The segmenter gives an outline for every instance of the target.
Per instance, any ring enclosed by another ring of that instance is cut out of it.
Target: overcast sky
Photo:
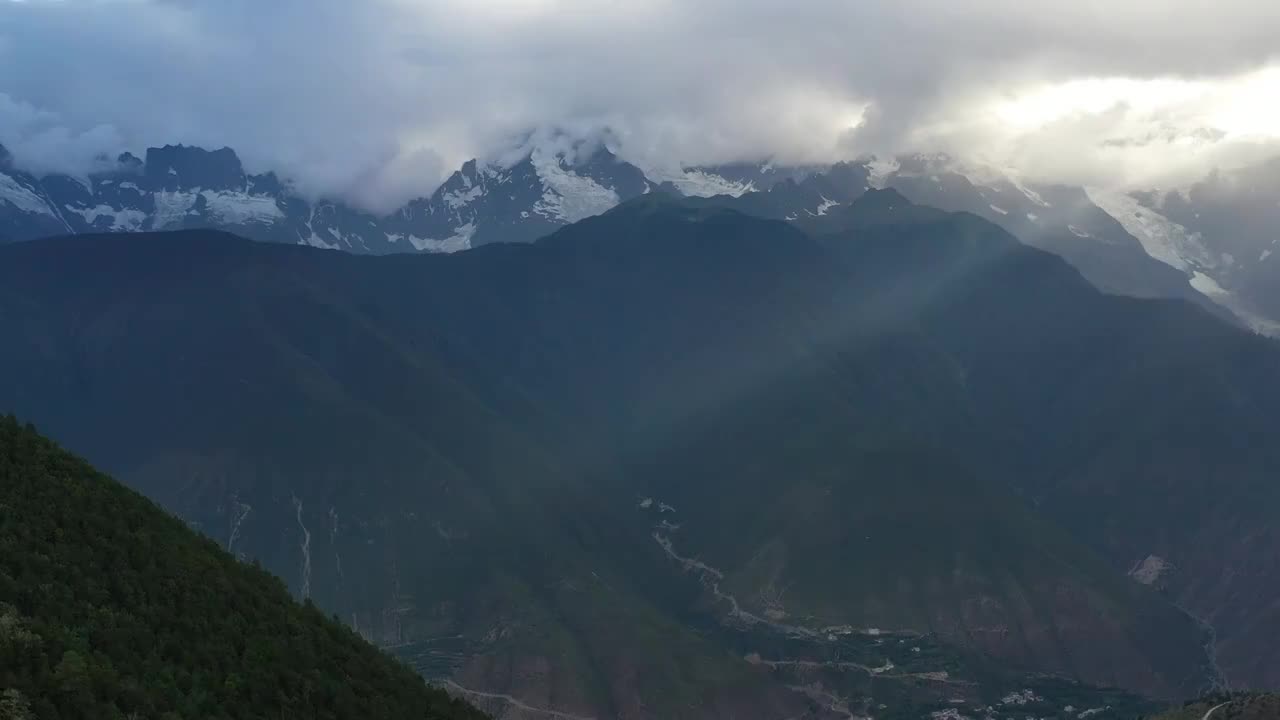
[[[1265,0],[427,0],[0,0],[0,141],[32,169],[83,171],[95,155],[175,142],[236,149],[251,170],[278,169],[310,194],[341,195],[384,208],[429,190],[469,156],[496,156],[528,130],[556,128],[583,135],[609,128],[622,155],[644,166],[776,158],[782,161],[819,161],[896,151],[941,150],[1020,170],[1031,177],[1103,184],[1167,184],[1217,165],[1235,165],[1276,149],[1280,132],[1280,2]]]

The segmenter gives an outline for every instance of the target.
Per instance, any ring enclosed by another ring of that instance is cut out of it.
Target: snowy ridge
[[[560,156],[535,148],[529,157],[544,185],[543,197],[532,208],[532,212],[567,223],[571,223],[603,213],[619,204],[620,198],[614,190],[603,186],[592,179],[578,174],[565,166]]]
[[[1200,234],[1192,232],[1139,203],[1136,199],[1122,192],[1112,191],[1091,187],[1085,191],[1092,202],[1118,221],[1127,232],[1138,239],[1149,256],[1187,273],[1202,269],[1211,269],[1217,266],[1216,260],[1203,244]]]
[[[1280,323],[1260,314],[1233,293],[1223,287],[1213,278],[1200,271],[1194,271],[1190,280],[1191,286],[1202,294],[1230,310],[1251,329],[1258,333],[1274,337],[1280,337]]]
[[[756,189],[751,183],[736,182],[707,171],[683,168],[677,171],[658,169],[646,170],[646,176],[657,183],[670,182],[684,195],[690,197],[711,197],[722,195],[737,197]]]
[[[49,215],[56,215],[43,198],[8,175],[0,174],[0,200],[13,206],[22,212]]]
[[[458,252],[486,242],[530,242],[560,226],[603,213],[625,200],[649,191],[656,183],[637,167],[619,159],[605,143],[578,142],[567,136],[538,136],[497,160],[468,162],[434,192],[381,216],[336,201],[301,197],[272,174],[250,175],[228,151],[211,152],[193,147],[148,148],[147,156],[157,166],[149,167],[132,156],[121,156],[120,167],[85,179],[51,176],[38,182],[20,173],[0,174],[0,227],[12,227],[5,240],[29,239],[57,232],[162,231],[189,228],[223,229],[260,241],[293,243],[360,253]],[[748,179],[710,169],[683,168],[663,176],[688,195],[740,195],[755,189]],[[809,212],[822,213],[835,205],[828,200]]]

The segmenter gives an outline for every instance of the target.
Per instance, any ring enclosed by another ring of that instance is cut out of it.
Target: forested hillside
[[[0,418],[0,718],[7,720],[102,720],[133,717],[174,719],[253,718],[379,718],[447,720],[483,718],[479,711],[424,684],[421,678],[309,604],[295,604],[278,578],[240,562],[166,513],[11,417]]]

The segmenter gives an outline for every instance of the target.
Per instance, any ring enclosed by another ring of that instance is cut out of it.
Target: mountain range
[[[1190,299],[1266,335],[1280,333],[1280,299],[1274,294],[1270,260],[1280,189],[1280,166],[1274,161],[1232,172],[1218,172],[1184,190],[1123,193],[1096,188],[1024,182],[1017,174],[941,155],[919,155],[800,168],[763,163],[646,171],[619,158],[605,143],[581,142],[549,147],[535,145],[500,160],[469,161],[432,193],[387,214],[375,214],[339,201],[305,199],[273,173],[247,174],[233,150],[172,146],[148,149],[143,160],[124,153],[104,171],[81,178],[58,175],[38,177],[17,168],[0,147],[0,241],[30,239],[53,234],[203,228],[220,229],[259,240],[375,254],[403,252],[451,252],[497,242],[529,242],[567,224],[599,214],[631,198],[658,189],[690,197],[717,197],[740,210],[801,224],[876,188],[893,187],[914,201],[947,210],[972,212],[1006,229],[1026,243],[1064,257],[1100,290],[1131,296]]]
[[[643,174],[602,147],[583,148],[582,157],[555,155],[536,148],[509,166],[468,162],[428,197],[418,199],[383,217],[339,202],[306,200],[273,174],[248,174],[231,148],[212,151],[192,147],[168,146],[148,149],[144,161],[126,153],[109,170],[83,178],[56,175],[39,178],[16,170],[0,148],[0,225],[8,239],[16,240],[72,232],[163,230],[189,228],[219,228],[260,240],[376,254],[423,251],[449,252],[493,242],[527,242],[571,222],[599,213],[651,187]]]
[[[1276,687],[1273,536],[1280,349],[1193,301],[1103,294],[1081,265],[1019,242],[1007,229],[973,214],[919,205],[884,181],[935,183],[900,166],[844,164],[740,195],[690,199],[644,179],[631,199],[527,243],[492,242],[463,253],[365,257],[202,230],[74,236],[0,246],[0,403],[155,500],[239,556],[257,559],[322,608],[457,693],[507,717],[772,717],[1070,716],[1084,708],[1137,714],[1151,708],[1140,696],[1178,700],[1227,686]],[[968,184],[1007,219],[1020,196],[1048,213],[1072,196]],[[819,203],[794,212],[786,199],[817,196]],[[1106,219],[1075,229],[1100,237]]]

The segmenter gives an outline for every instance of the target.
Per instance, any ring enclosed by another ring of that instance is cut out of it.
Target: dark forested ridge
[[[0,417],[0,717],[4,720],[102,720],[134,717],[176,719],[250,718],[478,720],[484,716],[474,708],[426,686],[421,678],[309,604],[297,605],[277,578],[236,560],[212,542],[11,417]]]

